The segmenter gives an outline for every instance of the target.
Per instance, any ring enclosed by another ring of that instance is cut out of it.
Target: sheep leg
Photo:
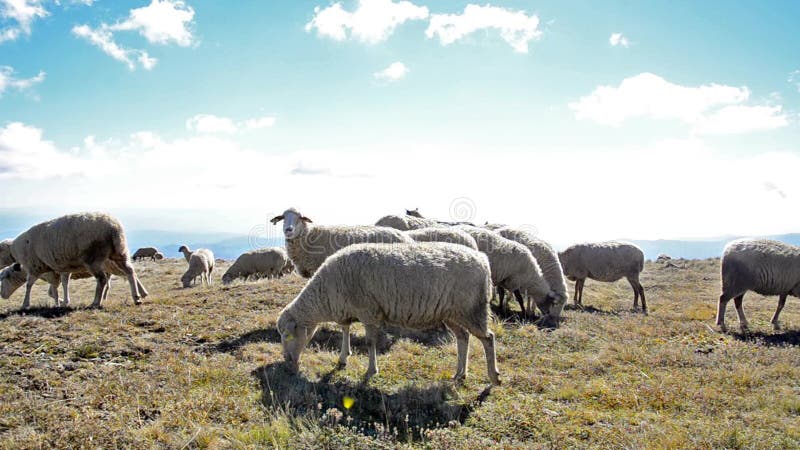
[[[487,370],[489,378],[494,385],[500,385],[499,374],[497,367],[495,348],[495,336],[491,331],[487,331],[483,337],[475,335],[480,339],[483,346],[487,363]]]
[[[97,282],[95,296],[93,303],[91,305],[92,308],[98,308],[101,306],[101,302],[103,293],[106,288],[108,281],[109,276],[102,270],[89,270],[93,273]]]
[[[734,303],[738,316],[741,332],[747,332],[748,328],[748,323],[743,310],[742,305],[744,294],[742,294],[734,298]]]
[[[724,333],[727,329],[725,323],[725,312],[728,302],[733,297],[723,292],[720,296],[718,302],[718,308],[716,322],[716,326],[717,324]]]
[[[777,308],[771,320],[772,325],[773,323],[774,330],[780,330],[779,317],[781,312],[784,307],[788,294],[782,294],[779,296],[779,300]]]
[[[70,304],[69,289],[69,285],[71,273],[63,273],[61,276],[61,282],[63,290],[64,295],[63,306],[67,306]],[[60,304],[56,298],[56,300],[57,307]]]
[[[377,342],[380,335],[380,331],[379,327],[365,324],[365,335],[369,350],[369,365],[364,377],[366,382],[373,376],[378,374],[377,359]]]
[[[453,379],[456,384],[461,384],[466,377],[468,370],[469,337],[469,332],[461,326],[452,322],[446,322],[446,326],[452,331],[456,339],[458,359],[456,372]]]
[[[343,367],[347,365],[347,358],[352,354],[350,346],[350,324],[342,324],[342,341],[339,360],[339,365]]]
[[[584,306],[582,304],[582,296],[584,288],[585,282],[585,278],[580,278],[575,284],[580,283],[578,287],[576,284],[576,289],[578,289],[578,303],[576,303],[580,306]]]
[[[135,271],[130,263],[125,258],[121,261],[116,261],[120,267],[127,279],[131,290],[131,295],[135,304],[141,304],[140,299],[147,297],[148,293],[143,287],[139,290],[140,283],[138,283]]]
[[[528,317],[530,311],[526,310],[524,299],[520,291],[518,289],[513,291],[513,294],[518,303],[519,303],[523,317]]]
[[[641,298],[642,306],[642,311],[644,315],[647,315],[647,307],[643,285],[639,282],[637,281],[638,286]]]
[[[55,301],[55,305],[59,307],[59,299],[58,284],[51,284],[48,290],[48,295]]]
[[[103,301],[107,300],[108,295],[110,290],[111,284],[111,279],[110,274],[108,280],[103,293]]]
[[[638,310],[639,290],[638,283],[638,279],[635,277],[629,277],[627,278],[633,290],[634,294],[633,310]]]
[[[37,280],[38,276],[30,273],[28,273],[26,284],[26,291],[22,306],[22,309],[28,309],[30,305],[31,291],[33,286]]]
[[[506,310],[506,304],[505,299],[506,293],[504,289],[500,287],[499,286],[496,290],[497,294],[499,298],[499,304],[501,312],[505,315],[507,311]]]
[[[575,284],[573,296],[573,302],[575,306],[579,306],[578,296],[580,281],[579,279],[576,279]]]

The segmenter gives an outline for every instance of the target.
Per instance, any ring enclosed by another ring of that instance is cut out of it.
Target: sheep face
[[[544,315],[543,321],[550,326],[557,326],[560,319],[560,315],[567,301],[567,297],[564,295],[560,295],[551,291],[547,295],[544,299],[536,300],[537,307]]]
[[[183,286],[183,288],[189,288],[191,285],[191,283],[195,277],[193,276],[188,272],[181,277],[181,281]]]
[[[299,371],[300,357],[308,342],[313,336],[316,330],[316,326],[312,329],[298,325],[293,318],[282,315],[278,321],[277,328],[280,334],[283,351],[284,361],[294,371]]]
[[[0,297],[8,300],[15,290],[24,283],[27,277],[23,274],[19,264],[14,264],[7,267],[0,271]]]
[[[270,221],[274,224],[282,220],[284,222],[283,227],[284,235],[286,239],[293,239],[303,235],[306,230],[306,224],[313,222],[309,218],[303,215],[293,207],[284,212],[282,216],[277,216]]]
[[[224,274],[222,278],[222,282],[224,285],[228,285],[232,283],[234,278],[233,276],[227,273],[225,274]]]
[[[189,252],[189,249],[184,245],[185,246],[181,246],[178,250],[178,252],[183,253]]]

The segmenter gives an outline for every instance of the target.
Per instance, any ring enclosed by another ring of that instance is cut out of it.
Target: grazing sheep
[[[109,279],[106,267],[110,262],[116,265],[128,280],[134,304],[140,304],[140,299],[148,296],[147,292],[138,280],[130,261],[123,227],[117,220],[106,214],[94,213],[84,213],[64,216],[34,226],[13,240],[11,251],[13,258],[27,273],[26,295],[22,307],[29,308],[31,289],[36,280],[43,274],[50,272],[61,274],[87,271],[98,280],[92,307],[99,307]]]
[[[564,304],[550,288],[548,284],[544,279],[540,267],[528,248],[521,244],[505,238],[493,232],[481,228],[469,226],[459,226],[458,228],[470,234],[475,240],[479,250],[487,255],[490,262],[493,284],[498,287],[513,292],[524,315],[534,315],[534,309],[530,302],[526,309],[522,294],[532,298],[544,316],[542,321],[553,325],[557,324]]]
[[[478,248],[474,238],[464,231],[453,228],[421,228],[423,229],[411,230],[403,232],[417,242],[444,242],[458,244],[477,250]]]
[[[13,240],[11,239],[7,239],[0,242],[0,267],[8,266],[14,263],[14,259],[11,253],[11,249]]]
[[[188,246],[182,245],[178,250],[179,252],[184,254],[183,255],[188,263],[193,252],[192,251]]]
[[[68,286],[70,279],[83,279],[92,277],[91,273],[85,272],[67,273],[57,274],[53,272],[48,272],[40,275],[40,278],[50,284],[48,294],[54,301],[56,307],[61,306],[69,306],[70,302]],[[0,271],[0,298],[7,299],[20,287],[26,283],[27,278],[27,274],[18,263],[16,263]],[[64,297],[64,301],[60,302],[58,291],[59,282],[65,286]],[[106,300],[110,289],[111,282],[110,279],[103,294],[102,300]],[[109,272],[118,275],[125,275],[122,271],[117,268],[113,268]]]
[[[529,249],[539,265],[542,271],[544,279],[548,283],[550,290],[556,294],[558,303],[566,304],[568,297],[567,287],[563,271],[556,251],[546,242],[537,238],[529,232],[522,229],[508,227],[504,227],[494,231],[503,237],[524,245]],[[501,303],[503,296],[501,293]]]
[[[160,252],[156,252],[153,256],[153,258],[155,261],[159,261],[164,259],[164,254]]]
[[[395,215],[387,215],[378,220],[375,225],[376,226],[393,228],[401,231],[405,231],[430,227],[440,226],[436,221],[407,215],[403,216]]]
[[[321,266],[325,259],[337,251],[347,246],[358,243],[414,243],[412,239],[396,229],[377,226],[338,226],[312,225],[312,221],[294,208],[289,208],[282,214],[271,219],[272,224],[284,221],[283,228],[288,255],[301,276],[308,278]]]
[[[289,260],[287,253],[284,248],[264,248],[244,253],[239,256],[232,266],[225,273],[222,278],[223,284],[230,284],[234,279],[241,278],[268,278],[279,277],[285,274]]]
[[[800,247],[773,240],[761,239],[738,239],[727,244],[722,254],[721,270],[722,293],[719,298],[716,324],[724,331],[725,327],[724,317],[727,304],[730,299],[734,300],[740,326],[743,332],[747,331],[748,324],[742,306],[743,297],[748,290],[766,296],[779,295],[778,306],[771,320],[775,331],[780,329],[779,316],[784,306],[788,295],[800,297]]]
[[[615,241],[608,241],[604,242],[577,244],[569,247],[558,254],[565,276],[571,281],[575,281],[574,304],[582,306],[582,294],[586,278],[604,282],[613,282],[625,277],[631,285],[634,292],[634,309],[638,309],[638,300],[641,295],[642,311],[646,316],[647,310],[644,289],[639,280],[639,276],[644,267],[644,255],[641,249],[633,244]]]
[[[198,277],[208,285],[212,284],[211,276],[215,263],[213,252],[210,250],[201,248],[193,252],[192,253],[189,260],[189,267],[181,279],[184,288],[190,287],[192,282]]]
[[[499,384],[499,373],[496,366],[494,335],[487,326],[490,319],[489,304],[491,291],[489,262],[485,256],[478,252],[460,245],[445,243],[416,243],[412,244],[361,244],[349,246],[327,259],[297,297],[282,310],[277,322],[285,360],[295,370],[299,369],[300,355],[321,322],[334,321],[345,327],[357,320],[364,324],[369,348],[369,366],[365,376],[366,380],[377,373],[376,345],[381,329],[389,325],[413,329],[427,329],[445,324],[454,334],[457,340],[458,362],[454,380],[459,381],[466,378],[469,334],[475,335],[482,342],[487,360],[488,375],[493,384]],[[340,364],[346,364],[347,353],[342,350]]]
[[[134,253],[132,257],[133,261],[142,260],[149,257],[152,261],[156,261],[156,254],[160,254],[157,248],[151,247],[145,247],[139,249]]]

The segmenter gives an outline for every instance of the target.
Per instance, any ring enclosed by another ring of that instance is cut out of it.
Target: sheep
[[[780,330],[779,316],[789,295],[800,297],[800,247],[773,240],[761,239],[739,239],[728,243],[724,249],[721,262],[721,294],[718,301],[718,309],[716,323],[722,330],[726,331],[724,317],[728,301],[733,298],[742,332],[747,332],[748,323],[742,308],[742,301],[746,291],[752,291],[765,296],[779,295],[777,308],[771,320],[774,330]]]
[[[657,256],[656,263],[662,263],[667,262],[672,260],[672,258],[668,255],[662,253]]]
[[[108,262],[114,263],[128,280],[134,304],[139,304],[141,299],[149,295],[139,281],[130,262],[123,226],[115,219],[107,214],[97,213],[83,213],[63,216],[34,226],[15,238],[12,244],[11,251],[13,258],[27,273],[26,295],[21,308],[26,309],[30,304],[31,288],[40,275],[49,272],[60,274],[87,271],[95,277],[97,281],[94,300],[91,307],[99,307],[109,279],[106,267]]]
[[[475,240],[479,250],[487,255],[490,262],[493,285],[513,292],[520,305],[523,314],[528,315],[535,313],[530,301],[527,309],[523,300],[523,293],[532,298],[543,314],[542,323],[557,325],[564,303],[560,301],[558,296],[552,291],[543,277],[540,267],[528,248],[521,244],[507,239],[493,232],[476,227],[463,225],[456,227],[471,235]]]
[[[232,266],[225,273],[222,278],[223,284],[230,284],[235,278],[245,278],[252,277],[256,278],[273,277],[280,277],[286,273],[289,259],[285,249],[281,248],[265,248],[247,252],[239,256]]]
[[[134,253],[132,257],[133,261],[142,260],[149,257],[152,261],[156,261],[156,255],[160,253],[158,249],[153,247],[143,247],[145,248],[140,248]]]
[[[575,282],[574,302],[576,306],[582,306],[582,294],[586,278],[604,282],[614,282],[624,277],[628,280],[634,292],[634,309],[638,309],[638,300],[641,295],[642,313],[647,315],[647,308],[644,289],[639,280],[639,276],[644,267],[644,254],[640,248],[630,243],[615,241],[607,241],[605,242],[576,244],[559,253],[559,259],[567,279]]]
[[[403,216],[395,215],[387,215],[378,220],[374,226],[387,227],[403,231],[440,226],[436,221],[407,215]]]
[[[326,260],[297,297],[282,310],[277,321],[285,361],[295,371],[299,370],[301,353],[314,334],[320,322],[334,321],[345,327],[356,320],[364,324],[369,348],[369,365],[364,377],[368,380],[377,373],[376,344],[381,330],[387,325],[413,329],[426,329],[444,324],[453,332],[457,340],[458,362],[454,378],[457,383],[467,376],[468,341],[471,333],[482,342],[487,362],[488,376],[493,384],[500,384],[496,361],[494,335],[488,328],[491,287],[489,262],[484,254],[461,245],[445,243],[414,243],[410,244],[356,244],[341,250]],[[340,353],[340,364],[346,364],[347,352]]]
[[[294,208],[289,208],[283,214],[270,219],[273,225],[283,220],[283,228],[288,255],[300,275],[305,278],[311,277],[316,269],[321,266],[325,259],[337,251],[349,245],[359,243],[414,243],[413,239],[395,229],[378,226],[335,226],[313,225],[311,220]]]
[[[181,278],[182,283],[184,288],[189,288],[193,280],[194,280],[198,277],[209,286],[212,284],[211,276],[215,263],[213,252],[210,250],[201,248],[193,252],[192,253],[189,260],[189,266],[187,270]]]
[[[153,256],[153,260],[158,261],[163,260],[165,256],[164,255],[164,254],[160,252],[156,252]]]
[[[542,271],[544,279],[548,283],[550,290],[556,294],[558,303],[565,304],[568,299],[568,294],[567,287],[563,271],[556,251],[546,242],[537,238],[529,232],[522,229],[509,227],[503,227],[494,231],[501,236],[524,245],[529,249],[539,265]],[[503,300],[503,294],[501,290],[501,304]]]
[[[417,242],[445,242],[463,245],[475,250],[479,249],[478,248],[474,238],[464,231],[453,228],[421,228],[423,229],[411,230],[403,232]]]
[[[82,272],[57,274],[53,272],[48,272],[40,275],[40,278],[50,284],[48,294],[54,301],[56,307],[63,306],[65,307],[70,305],[69,291],[68,287],[70,279],[83,279],[93,277],[89,272],[84,271]],[[26,283],[27,275],[18,263],[14,264],[0,271],[0,298],[7,299],[20,287]],[[58,291],[59,282],[66,286],[64,293],[64,301],[60,302]],[[103,294],[102,300],[106,300],[110,289],[111,282],[110,279]],[[112,268],[109,272],[119,275],[123,274],[122,270]]]
[[[11,249],[13,240],[11,239],[8,239],[0,241],[0,267],[8,266],[14,263],[14,259],[11,253]]]

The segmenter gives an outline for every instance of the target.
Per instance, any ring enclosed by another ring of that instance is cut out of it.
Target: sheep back
[[[379,226],[392,228],[403,231],[439,226],[439,224],[434,220],[405,215],[406,216],[394,215],[388,215],[383,217],[376,222],[375,226]]]
[[[644,254],[641,249],[633,244],[617,241],[608,241],[604,242],[575,244],[558,254],[565,276],[571,280],[588,278],[605,282],[613,282],[625,277],[637,277],[644,267]]]
[[[478,248],[474,238],[467,233],[461,230],[453,228],[445,228],[441,227],[435,228],[429,227],[420,229],[406,231],[405,234],[412,238],[415,242],[443,242],[463,245],[472,249],[477,250]]]
[[[279,276],[283,274],[289,259],[286,251],[282,248],[266,248],[250,251],[240,255],[234,263],[226,272],[222,278],[224,283],[228,283],[238,278]]]
[[[796,296],[800,296],[800,247],[773,240],[761,239],[740,239],[728,243],[723,252],[721,264],[721,276],[723,292],[738,296],[748,290],[764,295],[777,295],[790,293]]]

